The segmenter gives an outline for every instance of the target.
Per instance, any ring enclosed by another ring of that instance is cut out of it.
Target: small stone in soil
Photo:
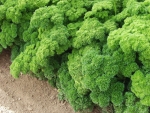
[[[0,70],[0,73],[2,73],[2,70]]]
[[[30,107],[28,107],[28,110],[30,111],[34,110]]]

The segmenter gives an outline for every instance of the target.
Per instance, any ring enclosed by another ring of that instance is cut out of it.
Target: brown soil
[[[51,87],[46,81],[42,81],[38,80],[35,78],[28,75],[23,75],[18,79],[14,79],[10,74],[9,67],[11,63],[10,60],[10,52],[8,51],[4,51],[4,52],[0,54],[0,106],[3,106],[8,107],[8,108],[16,113],[75,113],[71,106],[66,102],[62,102],[58,100],[57,95],[57,89]],[[100,113],[100,111],[96,110],[95,110],[91,113]],[[4,113],[4,112],[0,110],[0,113]]]

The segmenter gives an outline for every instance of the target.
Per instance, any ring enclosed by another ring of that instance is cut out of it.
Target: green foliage
[[[2,25],[1,25],[0,40],[0,44],[3,48],[7,48],[7,46],[11,46],[17,36],[17,25],[13,23],[11,23],[7,21],[3,21]]]
[[[139,98],[140,98],[140,102],[144,105],[149,106],[150,104],[150,99],[149,101],[150,95],[149,96],[150,92],[149,88],[150,86],[148,81],[150,80],[150,74],[149,73],[145,74],[141,71],[139,69],[138,72],[137,70],[131,78],[132,82],[132,86],[131,89],[134,94]]]
[[[87,19],[85,20],[80,28],[76,33],[76,38],[74,38],[73,43],[73,47],[76,48],[82,48],[80,47],[88,45],[90,44],[94,41],[100,41],[101,43],[104,42],[105,38],[105,27],[104,29],[103,24],[102,24],[95,18],[91,18],[93,19]]]
[[[106,111],[110,106],[113,113],[136,113],[137,111],[140,113],[149,113],[150,99],[149,83],[150,75],[150,21],[150,0],[0,0],[0,53],[4,49],[11,48],[11,59],[12,63],[10,67],[10,72],[14,78],[18,78],[21,73],[25,74],[28,73],[40,79],[47,80],[52,85],[58,88],[59,96],[60,99],[64,99],[68,101],[76,111],[87,110],[88,108],[92,109],[95,104]]]
[[[0,5],[0,13],[1,17],[0,15],[0,21],[1,21],[5,18],[6,8],[4,5]]]
[[[85,13],[86,11],[87,13],[87,8],[91,6],[90,5],[92,1],[86,0],[79,0],[81,1],[75,0],[64,0],[62,1],[60,0],[57,4],[60,9],[64,11],[62,12],[65,12],[66,19],[72,22],[75,21],[76,21],[83,17]]]
[[[72,106],[75,110],[75,111],[82,110],[86,110],[87,108],[91,108],[93,107],[92,102],[89,97],[89,95],[83,95],[78,94],[78,92],[74,85],[75,83],[75,82],[72,78],[69,73],[68,68],[66,63],[62,63],[61,67],[58,71],[58,76],[60,84],[59,88],[58,86],[60,92],[64,95],[64,97]]]
[[[84,18],[90,18],[94,17],[98,18],[101,22],[104,22],[108,20],[119,13],[120,13],[120,12],[122,9],[122,2],[124,1],[120,0],[98,0],[100,1],[96,0],[95,1],[91,9],[91,11],[86,12]]]
[[[141,104],[136,96],[131,92],[126,92],[124,98],[125,98],[125,102],[124,106],[123,104],[119,106],[114,106],[115,112],[116,113],[136,113],[138,110],[138,113],[149,113],[149,107],[145,106]]]
[[[64,19],[63,14],[63,12],[58,9],[58,7],[51,5],[53,6],[48,6],[42,7],[36,10],[32,16],[30,22],[30,26],[33,30],[33,28],[37,28],[41,27],[42,28],[49,27],[53,27],[53,23],[55,25],[60,25],[62,24]]]
[[[133,16],[125,20],[125,23],[122,28],[114,31],[110,33],[109,37],[108,38],[108,47],[114,51],[121,48],[121,49],[125,54],[129,54],[134,53],[138,54],[136,60],[142,61],[140,62],[147,68],[149,68],[149,64],[148,62],[150,58],[149,57],[150,52],[149,51],[149,31],[149,21],[148,19],[149,15],[143,16]],[[135,65],[134,63],[133,68],[136,68]]]
[[[114,106],[118,106],[122,104],[123,102],[124,96],[123,98],[124,84],[123,83],[117,82],[118,83],[113,83],[111,86],[111,91],[112,89],[111,96],[111,100]]]

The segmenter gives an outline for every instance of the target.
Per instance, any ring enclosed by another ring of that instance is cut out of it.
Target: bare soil
[[[52,87],[45,81],[44,81],[37,80],[37,78],[27,75],[23,75],[18,79],[14,79],[10,74],[10,72],[9,67],[11,63],[10,60],[10,52],[7,50],[6,50],[0,54],[0,109],[0,113],[5,113],[7,112],[6,111],[2,111],[1,108],[6,107],[8,107],[6,108],[15,112],[13,113],[75,113],[71,106],[66,102],[59,101],[57,97],[57,89],[56,89]],[[101,112],[96,109],[91,113],[99,113]],[[9,111],[6,113],[9,113],[11,113]]]

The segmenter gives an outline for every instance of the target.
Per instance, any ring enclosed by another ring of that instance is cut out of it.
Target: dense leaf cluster
[[[92,109],[95,105],[99,106],[107,111],[107,107],[112,107],[112,112],[119,113],[144,113],[149,113],[150,99],[150,76],[150,20],[150,0],[0,0],[0,52],[4,49],[11,48],[11,57],[12,63],[10,67],[10,71],[14,78],[18,78],[21,73],[25,74],[28,73],[40,79],[48,80],[50,84],[58,88],[60,99],[64,99],[68,101],[76,111],[83,110]]]

